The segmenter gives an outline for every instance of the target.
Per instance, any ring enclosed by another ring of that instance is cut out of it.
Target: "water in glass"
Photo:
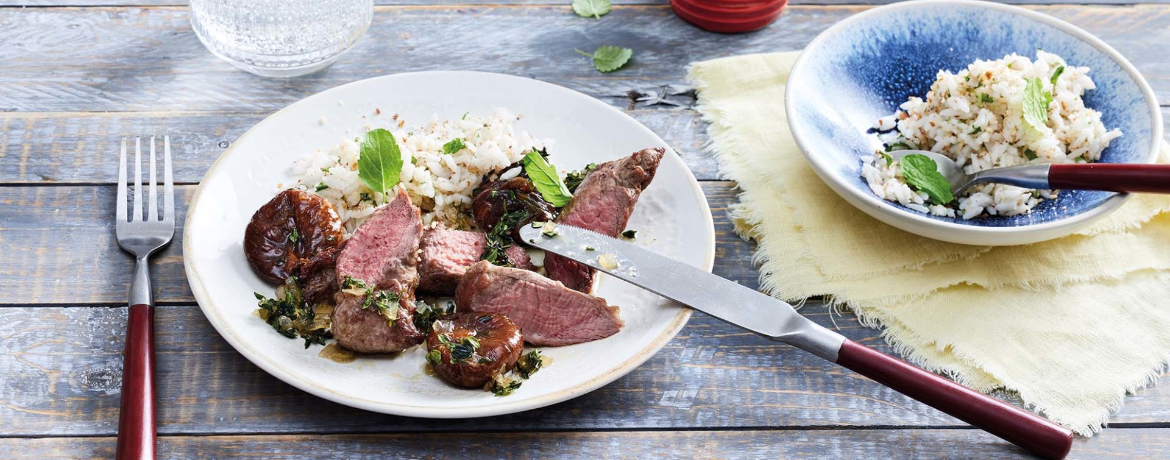
[[[262,76],[289,77],[307,74],[328,66],[357,41],[369,27],[372,17],[372,0],[190,0],[191,22],[198,37],[211,52],[240,68]]]

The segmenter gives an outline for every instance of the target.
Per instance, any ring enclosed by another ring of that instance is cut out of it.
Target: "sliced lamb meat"
[[[336,267],[337,282],[343,290],[343,298],[334,310],[332,331],[341,346],[352,351],[364,353],[384,353],[401,351],[422,342],[424,336],[413,326],[414,292],[418,283],[417,256],[422,227],[419,211],[400,190],[394,200],[372,214],[355,232],[339,255]],[[365,302],[368,295],[355,295],[353,291],[362,289],[389,291],[400,297],[397,317],[391,326],[387,318]]]
[[[471,265],[479,261],[486,245],[485,233],[449,229],[438,225],[424,230],[420,245],[419,290],[430,293],[449,295],[454,293],[460,279]],[[535,269],[524,249],[518,245],[513,245],[504,250],[508,258],[517,268],[529,270]]]
[[[458,311],[491,312],[504,314],[521,329],[525,341],[535,346],[562,346],[592,341],[610,336],[618,332],[624,323],[619,317],[619,307],[608,305],[604,299],[569,289],[561,283],[526,270],[496,266],[481,260],[467,271],[456,290],[455,299]]]
[[[395,199],[375,212],[356,230],[343,249],[337,261],[338,282],[344,289],[346,276],[359,281],[372,288],[412,293],[418,284],[417,253],[422,230],[422,226],[419,209],[411,204],[410,198],[400,189]]]
[[[332,319],[332,334],[338,341],[339,345],[351,351],[361,353],[390,353],[405,350],[422,342],[426,336],[418,331],[413,322],[414,301],[404,297],[398,301],[397,317],[391,326],[386,317],[373,308],[363,308],[364,296],[345,294],[343,299],[334,309]]]
[[[623,231],[641,193],[650,183],[665,152],[663,148],[644,149],[624,158],[604,163],[588,174],[576,190],[573,200],[562,212],[556,222],[595,231],[615,238]],[[562,283],[569,288],[585,293],[591,292],[594,280],[594,270],[583,264],[552,254],[547,254],[544,265],[549,277]]]

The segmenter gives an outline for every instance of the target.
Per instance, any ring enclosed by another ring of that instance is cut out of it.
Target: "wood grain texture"
[[[132,275],[133,260],[118,248],[113,230],[116,186],[70,186],[38,187],[0,186],[0,255],[0,286],[0,305],[73,304],[125,304]],[[732,182],[706,182],[702,184],[715,220],[717,237],[715,273],[754,286],[756,275],[750,264],[751,246],[734,235],[731,222],[726,215],[726,207],[734,195]],[[151,269],[156,301],[160,303],[194,302],[184,272],[181,250],[187,204],[194,193],[195,186],[177,186],[176,191],[176,229],[173,242],[153,257]]]
[[[738,54],[799,49],[830,25],[867,8],[856,6],[791,6],[777,23],[760,32],[740,35],[715,35],[685,24],[665,6],[619,7],[600,21],[577,18],[563,6],[466,7],[380,6],[368,35],[334,65],[321,72],[296,79],[265,79],[239,71],[207,52],[191,32],[185,8],[102,8],[0,9],[0,44],[0,61],[6,64],[0,79],[0,111],[46,112],[63,111],[272,111],[316,92],[355,80],[405,71],[448,69],[470,69],[520,75],[560,84],[596,97],[628,103],[630,91],[654,92],[670,85],[683,86],[685,67],[688,62]],[[1170,63],[1161,58],[1161,44],[1170,40],[1170,5],[1106,6],[1064,6],[1038,6],[1037,10],[1074,23],[1103,39],[1133,61],[1163,100],[1170,100]],[[634,61],[617,73],[600,75],[572,48],[590,48],[605,43],[635,48]]]
[[[187,5],[189,0],[0,0],[0,7],[43,6],[59,7],[74,6],[179,6]],[[551,5],[553,6],[570,4],[571,0],[374,0],[374,4],[382,6],[405,5]],[[1018,4],[1026,4],[1123,5],[1139,3],[1170,3],[1170,0],[1146,0],[1142,1],[1128,0],[1006,0],[1001,3]],[[836,5],[881,4],[893,3],[899,0],[790,0],[789,5]],[[668,5],[670,0],[612,0],[612,4],[619,8],[629,5]]]
[[[160,459],[266,458],[309,459],[334,458],[363,459],[402,458],[486,458],[535,460],[553,458],[625,459],[739,459],[750,458],[837,459],[897,459],[920,460],[945,459],[1031,459],[1035,457],[977,430],[902,430],[878,429],[857,431],[827,430],[671,431],[418,434],[375,434],[341,435],[300,434],[277,436],[169,436],[160,438]],[[1114,429],[1089,442],[1078,441],[1068,459],[1114,459],[1159,458],[1170,446],[1170,429]],[[110,458],[113,438],[98,438],[0,439],[0,450],[11,451],[17,459],[69,458]]]

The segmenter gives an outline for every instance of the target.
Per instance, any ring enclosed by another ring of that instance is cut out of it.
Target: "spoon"
[[[935,161],[938,171],[950,184],[952,194],[957,195],[970,186],[986,183],[1000,183],[1032,189],[1071,189],[1121,192],[1170,193],[1170,164],[1125,164],[1111,163],[1033,164],[989,169],[968,174],[950,158],[934,152],[915,150],[890,151],[892,157],[900,161],[902,157],[913,154],[925,155]]]

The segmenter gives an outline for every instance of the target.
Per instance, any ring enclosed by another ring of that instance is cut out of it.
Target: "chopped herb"
[[[974,135],[978,134],[982,132],[982,128],[977,126],[968,134],[973,135]]]
[[[485,389],[497,396],[506,396],[511,394],[522,385],[522,380],[514,376],[510,376],[506,377],[502,374],[497,374],[494,378],[485,385]]]
[[[1035,160],[1039,157],[1038,156],[1035,152],[1030,149],[1025,149],[1024,153],[1025,157],[1029,160]]]
[[[561,179],[554,166],[548,163],[540,151],[533,149],[521,161],[525,171],[532,183],[544,199],[555,207],[562,207],[568,204],[572,198],[572,193]]]
[[[576,190],[583,181],[586,175],[587,175],[599,166],[595,163],[589,163],[584,169],[567,173],[564,182],[571,193],[575,193]]]
[[[468,116],[469,112],[466,112],[462,115],[461,120],[466,120],[467,116]]]
[[[322,183],[320,183],[315,187],[315,191],[318,192],[325,190],[329,188],[328,186]]]
[[[541,227],[542,231],[541,232],[543,236],[551,238],[557,236],[559,234],[556,228],[556,224],[552,222],[547,222]]]
[[[594,248],[590,246],[586,246],[584,249],[586,250],[584,251],[595,251],[595,248]]]
[[[612,6],[610,0],[573,0],[572,5],[572,9],[578,16],[587,18],[592,17],[598,19],[611,11]]]
[[[520,377],[524,379],[528,379],[539,370],[543,367],[543,359],[539,350],[533,350],[522,355],[517,361],[515,365],[515,370]]]
[[[348,275],[345,275],[341,285],[342,289],[352,289],[369,290],[368,286],[364,282],[363,280],[354,278]]]
[[[632,49],[613,46],[600,46],[593,54],[587,53],[578,49],[573,49],[578,53],[591,58],[595,67],[599,72],[606,73],[621,69],[631,58],[633,53]]]
[[[361,141],[359,157],[357,162],[359,177],[363,183],[373,191],[383,193],[391,189],[399,183],[401,170],[404,163],[400,149],[392,133],[385,129],[379,128],[367,132]]]
[[[885,151],[888,152],[903,150],[910,150],[912,149],[910,145],[903,142],[896,142],[891,144],[887,145]]]
[[[636,238],[637,231],[635,230],[626,230],[621,233],[621,237],[628,239],[632,239],[631,240]]]
[[[299,240],[299,235],[298,231],[295,227],[290,234],[288,236],[288,240],[295,243]]]
[[[980,105],[985,104],[989,104],[994,102],[994,99],[990,96],[985,93],[979,93],[978,96],[979,99],[978,102]]]
[[[449,315],[455,312],[455,307],[454,303],[448,302],[447,308],[442,308],[437,305],[430,305],[420,301],[416,303],[416,310],[413,319],[414,324],[417,330],[425,332],[431,330],[434,322],[442,316]]]
[[[305,349],[314,343],[324,345],[326,340],[332,338],[328,321],[318,321],[316,308],[310,306],[304,301],[297,277],[289,277],[283,287],[283,296],[269,299],[258,293],[254,293],[258,303],[260,317],[275,330],[282,335],[289,338],[295,338],[299,337],[305,339]],[[322,319],[326,319],[328,312],[322,311]]]
[[[1046,100],[1050,100],[1051,96],[1044,93],[1042,83],[1039,78],[1033,78],[1028,80],[1023,97],[1023,118],[1026,124],[1030,126],[1035,130],[1041,132],[1048,132],[1049,128],[1047,127],[1048,113]]]
[[[442,356],[440,351],[438,349],[429,351],[426,355],[426,360],[430,365],[435,366],[441,363]]]
[[[438,339],[442,345],[449,349],[452,363],[459,364],[464,363],[472,357],[480,346],[479,340],[472,336],[468,336],[458,342],[453,341],[445,334],[439,334]]]
[[[368,193],[362,192],[359,196],[359,200],[362,201],[373,201],[373,200],[372,196]]]
[[[454,154],[466,148],[463,138],[456,138],[446,143],[443,147],[443,152],[446,154]]]
[[[477,363],[480,364],[489,364],[495,362],[491,359],[486,357],[480,357]]]
[[[394,322],[398,319],[400,295],[396,292],[383,290],[367,295],[361,306],[362,310],[372,309],[385,318],[390,326],[393,326]]]
[[[954,197],[950,190],[950,184],[942,174],[937,171],[937,163],[928,156],[919,154],[911,154],[901,158],[902,173],[908,184],[927,194],[932,202],[936,204],[945,204],[953,201]]]
[[[1059,76],[1064,72],[1065,68],[1064,66],[1059,66],[1054,72],[1050,79],[1050,81],[1054,86],[1058,80]]]
[[[511,236],[511,230],[529,218],[531,213],[526,209],[522,209],[504,214],[492,229],[486,235],[486,243],[480,259],[486,260],[495,265],[509,267],[515,267],[514,263],[508,258],[504,251],[514,243]]]
[[[878,151],[877,153],[885,160],[887,166],[892,166],[894,160],[892,156],[885,152]]]
[[[964,76],[965,83],[970,81],[970,74]]]

